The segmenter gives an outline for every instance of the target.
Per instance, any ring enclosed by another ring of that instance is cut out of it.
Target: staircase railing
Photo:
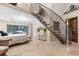
[[[68,35],[68,26],[66,22],[57,14],[53,11],[47,7],[39,3],[35,4],[31,4],[31,13],[37,18],[38,18],[39,21],[48,29],[58,38],[61,43],[66,44],[68,43],[68,38],[69,40]]]

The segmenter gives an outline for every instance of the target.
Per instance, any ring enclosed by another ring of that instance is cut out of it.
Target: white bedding
[[[29,40],[27,35],[25,34],[10,34],[7,36],[2,36],[1,35],[0,40],[5,40],[12,39],[9,41],[9,45],[11,45],[19,43],[23,43]]]

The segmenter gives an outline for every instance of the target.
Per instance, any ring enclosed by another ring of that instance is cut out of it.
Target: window
[[[21,32],[26,32],[24,33],[28,34],[28,26],[15,25],[12,25],[8,24],[7,27],[7,32],[10,33],[14,33],[18,31]]]
[[[20,31],[22,31],[26,33],[27,35],[28,33],[28,26],[20,26]]]
[[[45,16],[45,10],[40,6],[39,5],[39,10],[38,14],[42,16]]]
[[[59,26],[60,26],[59,22],[55,21],[53,23],[54,30],[60,31],[59,30]]]
[[[9,33],[14,32],[19,30],[19,29],[18,25],[7,25],[7,32]]]

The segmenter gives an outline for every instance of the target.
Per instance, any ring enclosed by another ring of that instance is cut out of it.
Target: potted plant
[[[37,32],[40,32],[40,29],[38,27]]]
[[[37,29],[38,35],[38,39],[45,41],[46,41],[47,31],[47,29],[42,27],[40,27]],[[44,38],[41,38],[42,34]]]
[[[47,32],[47,30],[48,29],[44,28],[44,32]]]

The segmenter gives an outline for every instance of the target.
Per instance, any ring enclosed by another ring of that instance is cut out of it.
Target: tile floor
[[[67,46],[63,45],[58,41],[46,42],[38,40],[34,40],[30,42],[25,44],[14,46],[9,48],[8,53],[7,51],[7,55],[12,56],[78,56],[79,54],[79,49],[76,44],[73,43],[72,46]]]

